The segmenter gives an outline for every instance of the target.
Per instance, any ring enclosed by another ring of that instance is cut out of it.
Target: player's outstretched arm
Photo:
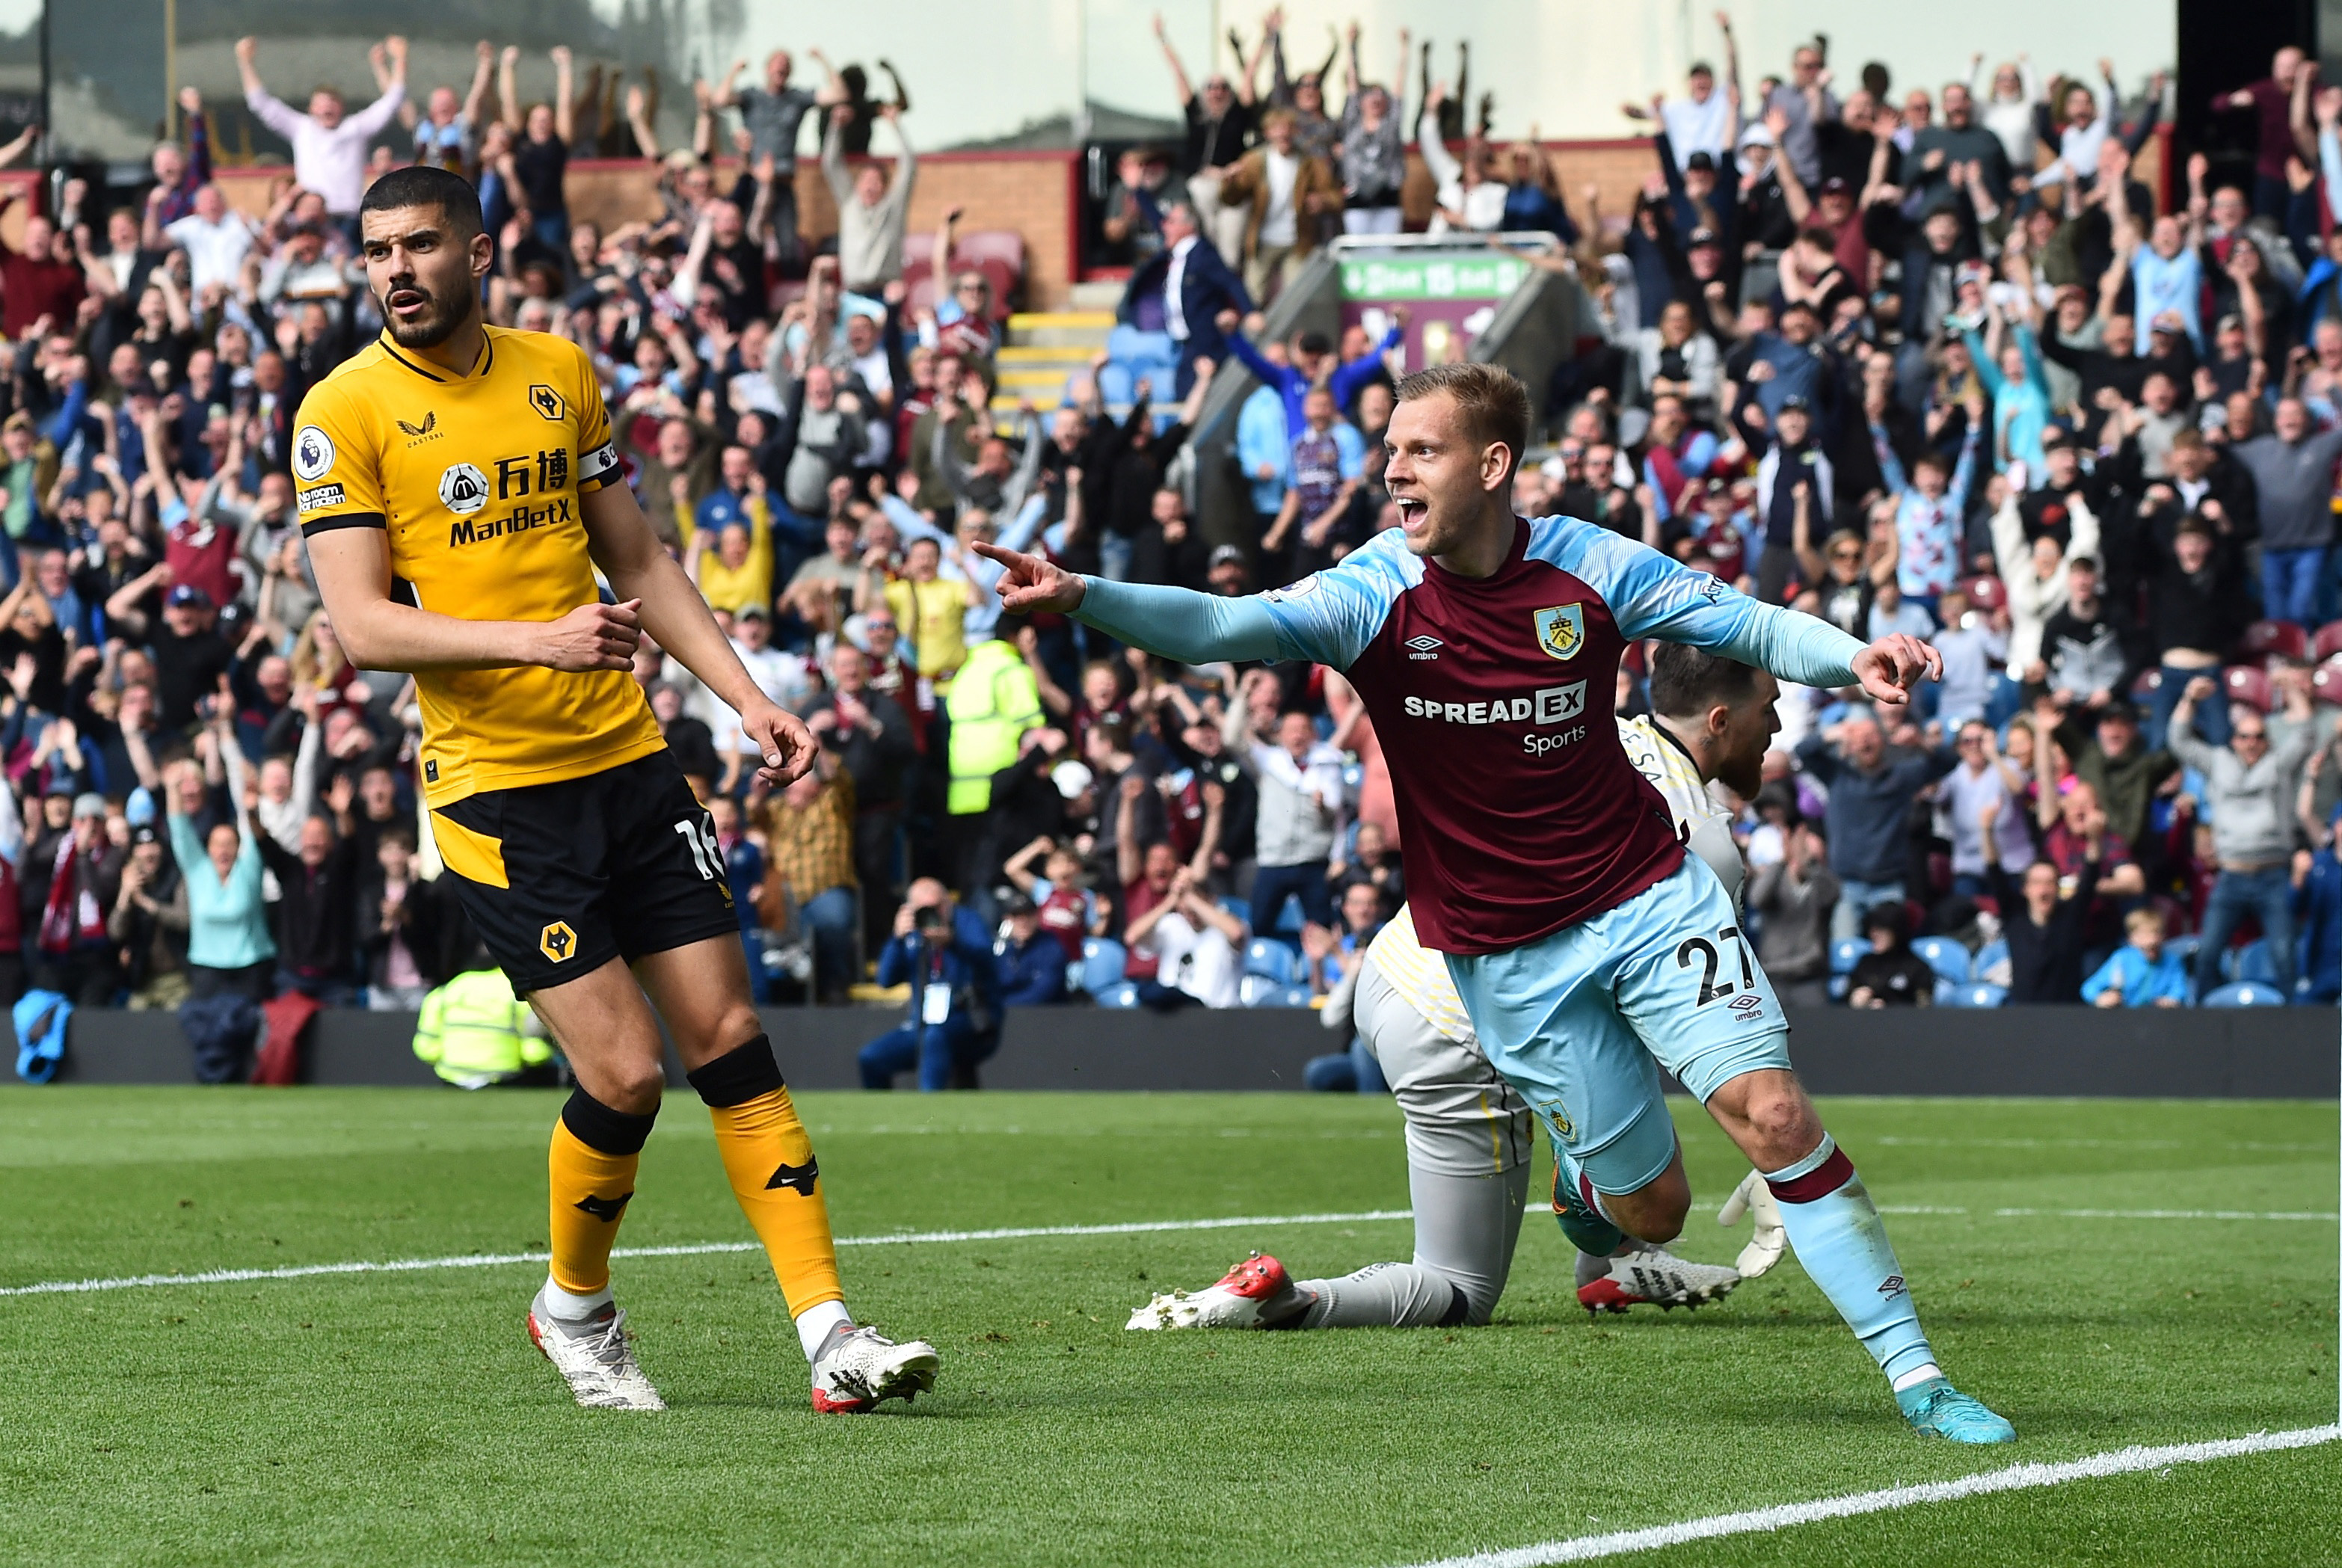
[[[803,723],[766,697],[755,683],[686,572],[663,548],[627,485],[613,483],[582,495],[580,505],[590,553],[616,592],[639,606],[639,624],[667,655],[679,661],[740,715],[744,732],[756,738],[765,761],[758,775],[769,788],[784,787],[809,769],[818,750]]]
[[[1630,638],[1654,637],[1702,648],[1766,670],[1782,680],[1818,688],[1859,685],[1872,700],[1893,707],[1908,704],[1910,687],[1922,678],[1941,678],[1941,654],[1918,639],[1900,633],[1867,645],[1820,618],[1752,599],[1646,546],[1586,526],[1584,547],[1562,564],[1602,589],[1622,630]]]
[[[552,622],[474,621],[438,614],[394,602],[388,534],[379,527],[350,526],[321,530],[305,540],[312,569],[336,634],[352,661],[361,668],[398,672],[503,668],[535,665],[569,671],[629,669],[640,634],[636,605],[588,604]]]
[[[1057,613],[1070,614],[1126,644],[1186,664],[1266,661],[1290,655],[1279,648],[1276,624],[1266,604],[1257,597],[1230,598],[1167,586],[1124,584],[1068,572],[1039,556],[978,543],[973,548],[1006,568],[996,586],[1004,609],[1012,614]]]

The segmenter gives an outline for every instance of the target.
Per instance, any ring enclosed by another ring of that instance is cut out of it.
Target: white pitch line
[[[93,1293],[137,1288],[288,1280],[319,1276],[480,1268],[548,1262],[549,1253],[536,1251],[377,1261],[355,1261],[263,1269],[225,1269],[188,1273],[44,1282],[0,1288],[0,1296]],[[836,1238],[838,1247],[942,1243],[1045,1237],[1109,1235],[1404,1220],[1411,1218],[1411,1211],[1366,1211],[1276,1216],[1243,1216],[1192,1220],[954,1231],[912,1232]],[[614,1248],[613,1258],[692,1256],[761,1251],[760,1242],[731,1242]]]
[[[0,1297],[103,1292],[127,1289],[284,1280],[347,1274],[389,1273],[503,1266],[548,1261],[549,1253],[540,1251],[372,1261],[365,1260],[261,1269],[234,1269],[42,1282],[0,1288]],[[1220,1230],[1255,1226],[1302,1225],[1412,1219],[1411,1211],[1385,1210],[1282,1216],[1244,1216],[1197,1220],[903,1233],[836,1238],[836,1246],[952,1243],[980,1241]],[[2190,1220],[2334,1223],[2342,1216],[2331,1212],[2284,1212],[2002,1208],[1981,1212],[1960,1206],[1880,1205],[1882,1214],[1909,1216],[2039,1217],[2142,1221]],[[758,1251],[761,1243],[737,1241],[613,1249],[613,1258],[692,1256]],[[1531,1203],[1526,1213],[1545,1212],[1547,1205]]]
[[[2135,1446],[2060,1463],[2024,1463],[1948,1481],[1893,1488],[1706,1517],[1636,1530],[1558,1540],[1512,1549],[1437,1560],[1413,1568],[1537,1568],[1680,1546],[1693,1542],[1776,1531],[1805,1524],[2001,1493],[2035,1489],[2211,1461],[2315,1446],[2342,1439],[2342,1425],[2257,1433],[2240,1438],[2152,1447]]]
[[[2336,1222],[2339,1216],[2334,1212],[2265,1212],[2181,1210],[2128,1210],[2004,1208],[1993,1210],[1995,1217],[2043,1217],[2094,1219],[2261,1221],[2277,1222]]]

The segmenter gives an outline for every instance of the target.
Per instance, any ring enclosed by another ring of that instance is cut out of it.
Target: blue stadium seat
[[[1283,986],[1293,984],[1298,972],[1294,949],[1284,942],[1266,938],[1256,938],[1246,947],[1245,954],[1245,973],[1248,975],[1266,977]]]
[[[1828,994],[1832,1002],[1843,1003],[1850,992],[1850,981],[1848,975],[1842,974],[1832,974],[1828,982]]]
[[[1256,974],[1246,974],[1241,978],[1239,987],[1239,1003],[1246,1008],[1286,1006],[1285,997],[1292,986],[1269,976]]]
[[[2224,970],[2231,979],[2241,982],[2251,982],[2273,986],[2277,979],[2277,973],[2268,942],[2264,937],[2225,955]]]
[[[1126,407],[1135,401],[1136,376],[1127,364],[1110,363],[1100,366],[1095,377],[1102,403],[1110,407]]]
[[[1830,971],[1833,975],[1841,976],[1849,974],[1860,958],[1870,950],[1868,943],[1859,938],[1847,938],[1832,943],[1830,950]]]
[[[1111,939],[1092,937],[1085,940],[1083,946],[1084,957],[1080,965],[1081,977],[1080,989],[1096,995],[1123,982],[1126,974],[1127,955],[1123,944]]]
[[[1932,968],[1940,979],[1957,984],[1967,984],[1971,976],[1970,954],[1962,944],[1949,936],[1929,935],[1915,939],[1912,944],[1913,951]]]
[[[2008,947],[2006,940],[1997,940],[1982,947],[1975,955],[1971,966],[1971,974],[1977,982],[1999,983],[1990,980],[1990,972],[1998,967],[2007,965],[2010,960]]]
[[[1166,332],[1146,332],[1126,324],[1119,324],[1109,331],[1106,345],[1110,359],[1118,364],[1135,366],[1176,365],[1177,348]]]
[[[2166,951],[2178,958],[2182,964],[2192,974],[2201,939],[2194,934],[2167,937],[2165,945]]]
[[[1996,1008],[2005,1005],[2007,994],[2006,987],[1984,981],[1957,984],[1938,984],[1937,1004],[1949,1007],[1968,1008]]]
[[[1094,994],[1096,1005],[1106,1008],[1131,1009],[1138,1005],[1136,988],[1134,984],[1125,981]]]
[[[1288,894],[1279,911],[1273,929],[1277,934],[1292,936],[1297,943],[1306,917],[1297,894]]]
[[[1306,1009],[1312,1005],[1313,994],[1306,984],[1296,984],[1286,988],[1283,995],[1280,1004],[1286,1007]]]
[[[2221,986],[2205,995],[2198,1005],[2208,1008],[2284,1006],[2287,999],[2273,985],[2251,981],[2241,981]]]
[[[1250,907],[1247,900],[1232,897],[1224,897],[1218,901],[1219,907],[1225,912],[1233,915],[1250,929],[1252,924]]]

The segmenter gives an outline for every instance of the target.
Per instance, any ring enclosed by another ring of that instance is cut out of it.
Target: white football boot
[[[1178,1290],[1155,1295],[1148,1303],[1135,1309],[1126,1325],[1127,1331],[1198,1328],[1259,1328],[1284,1320],[1316,1298],[1299,1293],[1278,1259],[1255,1252],[1212,1285],[1192,1293]]]
[[[933,1390],[939,1368],[939,1354],[930,1343],[916,1340],[897,1344],[869,1326],[850,1327],[841,1324],[831,1331],[812,1363],[811,1403],[816,1411],[826,1413],[866,1413],[886,1399],[900,1398],[910,1403],[918,1393]]]
[[[1734,1268],[1687,1262],[1656,1245],[1642,1243],[1622,1255],[1598,1258],[1581,1253],[1577,1258],[1577,1301],[1591,1313],[1605,1311],[1622,1313],[1634,1304],[1656,1304],[1668,1311],[1678,1304],[1690,1308],[1725,1297],[1741,1283],[1741,1274]]]
[[[637,1363],[625,1330],[626,1313],[610,1303],[582,1322],[558,1319],[549,1310],[542,1292],[532,1303],[526,1322],[531,1339],[564,1377],[580,1407],[660,1412],[667,1407]]]

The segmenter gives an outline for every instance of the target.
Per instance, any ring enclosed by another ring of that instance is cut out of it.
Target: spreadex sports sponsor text
[[[1557,686],[1540,688],[1527,694],[1471,702],[1451,702],[1410,695],[1404,698],[1404,711],[1410,716],[1471,725],[1523,723],[1543,725],[1565,724],[1584,716],[1586,682],[1581,681]],[[1523,736],[1523,750],[1534,757],[1583,740],[1586,729],[1580,724],[1557,735],[1533,732]]]

